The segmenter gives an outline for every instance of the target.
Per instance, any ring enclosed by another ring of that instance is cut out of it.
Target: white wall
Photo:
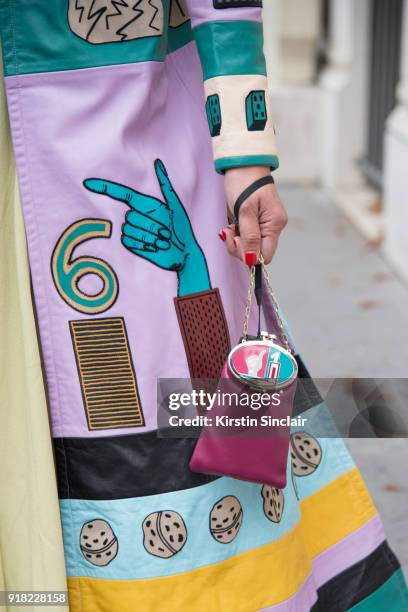
[[[340,188],[361,185],[362,176],[355,162],[365,154],[368,95],[369,12],[370,0],[331,0],[330,11],[330,43],[329,63],[316,83],[315,78],[316,51],[320,30],[321,0],[265,0],[264,5],[265,53],[267,61],[279,152],[281,165],[277,175],[280,182],[305,184],[321,183],[326,190],[333,194]]]
[[[321,97],[317,87],[313,83],[315,75],[315,63],[317,42],[320,31],[320,16],[321,0],[264,0],[264,28],[265,50],[280,160],[280,168],[275,175],[281,183],[313,183],[319,181],[320,167],[320,127],[319,122]]]
[[[402,43],[401,76],[397,91],[398,104],[387,121],[385,133],[384,174],[385,236],[385,252],[389,260],[402,277],[408,281],[408,0],[404,0],[404,14],[402,30]]]
[[[330,192],[334,193],[339,189],[361,185],[362,177],[357,165],[358,160],[364,155],[366,149],[368,96],[370,0],[331,0],[330,9],[330,40],[329,64],[320,77],[320,87],[322,94],[321,136],[322,140],[322,184]]]

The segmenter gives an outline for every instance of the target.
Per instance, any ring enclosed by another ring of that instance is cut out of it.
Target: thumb
[[[181,205],[180,199],[174,189],[167,172],[166,168],[164,164],[160,159],[156,159],[154,163],[155,170],[156,174],[164,200],[170,209],[175,210]]]
[[[243,260],[249,265],[255,265],[257,262],[261,248],[261,233],[259,225],[259,221],[258,200],[249,201],[249,200],[243,204],[239,212],[240,247],[241,246]]]
[[[224,228],[219,234],[219,236],[223,242],[225,242],[226,247],[229,254],[235,257],[239,258],[241,257],[239,245],[239,239],[236,235],[234,226],[231,225]]]

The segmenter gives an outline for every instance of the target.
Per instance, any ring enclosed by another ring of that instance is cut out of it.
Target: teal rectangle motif
[[[220,135],[222,121],[221,117],[221,113],[220,102],[218,94],[215,94],[208,97],[206,103],[206,110],[209,127],[211,135],[212,137]]]
[[[265,91],[262,90],[258,91],[253,91],[246,97],[246,112],[247,126],[249,131],[261,131],[265,129],[267,121],[267,114],[265,96]]]
[[[192,40],[191,25],[189,21],[176,28],[168,28],[170,0],[154,0],[153,6],[146,0],[143,5],[144,11],[132,8],[132,3],[126,8],[105,8],[110,5],[106,2],[93,3],[70,0],[0,0],[0,25],[6,76],[22,74],[61,71],[129,63],[151,61],[164,61],[168,48],[174,50]],[[114,11],[127,11],[126,15],[114,14]],[[156,6],[161,8],[156,14]]]

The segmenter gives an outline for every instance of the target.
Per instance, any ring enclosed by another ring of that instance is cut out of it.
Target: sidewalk
[[[282,236],[277,254],[270,268],[271,280],[300,352],[313,376],[317,378],[408,378],[408,288],[402,284],[376,250],[367,244],[318,189],[285,187],[279,191],[289,215],[289,224]],[[361,470],[384,521],[388,538],[408,577],[408,519],[406,513],[408,498],[408,439],[349,439],[347,443],[358,466]],[[407,420],[405,402],[402,417]]]

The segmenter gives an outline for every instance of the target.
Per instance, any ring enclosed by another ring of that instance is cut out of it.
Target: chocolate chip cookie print
[[[240,501],[234,496],[225,496],[215,503],[210,513],[209,520],[210,531],[215,540],[220,543],[227,544],[233,541],[237,535],[242,524],[243,518],[243,511]]]
[[[277,488],[273,487],[269,485],[265,485],[262,487],[261,494],[264,501],[263,506],[264,512],[267,519],[275,523],[279,523],[281,521],[284,509],[284,496],[283,491]]]
[[[100,519],[94,519],[84,524],[81,530],[80,537],[80,545],[82,553],[87,560],[94,565],[99,566],[106,566],[115,558],[118,552],[118,542],[113,530],[107,521]]]
[[[164,558],[168,558],[172,557],[182,549],[186,542],[187,538],[187,528],[181,516],[177,512],[170,510],[164,510],[151,513],[144,519],[142,528],[144,536],[143,544],[147,552],[157,557]]]
[[[306,432],[298,432],[291,435],[290,451],[292,462],[292,471],[294,476],[302,477],[312,474],[319,467],[322,457],[322,450],[320,445],[316,438]]]

